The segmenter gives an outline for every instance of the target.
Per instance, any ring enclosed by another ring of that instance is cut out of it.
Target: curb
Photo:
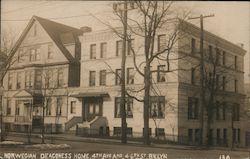
[[[246,147],[246,149],[239,148],[235,148],[232,150],[230,149],[232,148],[214,147],[209,147],[211,148],[194,146],[180,145],[162,144],[158,144],[152,143],[149,145],[144,145],[143,143],[134,141],[128,141],[127,144],[124,144],[120,142],[120,140],[115,139],[111,139],[91,138],[77,136],[69,135],[56,134],[58,135],[52,134],[45,134],[45,139],[49,140],[49,139],[53,138],[53,140],[61,140],[79,142],[97,143],[102,144],[110,144],[123,145],[132,146],[143,147],[160,148],[165,149],[163,148],[169,149],[188,150],[215,150],[232,151],[238,151],[249,152],[249,151]],[[15,133],[12,132],[8,134],[11,136],[22,137],[27,137],[27,134],[21,133]],[[40,137],[40,134],[31,134],[32,137]]]

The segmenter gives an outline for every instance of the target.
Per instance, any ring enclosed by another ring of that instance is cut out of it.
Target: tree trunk
[[[122,133],[121,142],[123,143],[127,143],[127,135],[126,130],[127,132],[126,114],[126,109],[125,102],[126,104],[125,97],[125,73],[126,55],[127,33],[127,1],[125,1],[124,4],[123,18],[124,24],[123,22],[124,31],[123,29],[124,34],[123,41],[122,58],[121,67],[121,104],[121,114],[122,122],[121,120]]]
[[[45,130],[45,126],[44,123],[45,125],[44,119],[45,117],[44,112],[45,114],[45,109],[43,105],[43,111],[42,124],[42,144],[46,143],[45,142],[44,137]]]
[[[150,72],[150,66],[148,62],[146,62],[145,75],[144,81],[145,85],[144,103],[144,144],[148,145],[150,144],[149,131],[148,133],[149,129],[149,114],[150,98],[150,79],[151,81]]]

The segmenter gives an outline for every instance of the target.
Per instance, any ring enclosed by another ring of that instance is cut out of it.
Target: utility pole
[[[128,4],[127,0],[123,1],[125,2],[114,3],[113,5],[113,9],[117,12],[118,11],[120,11],[122,15],[123,27],[123,41],[121,65],[121,75],[120,79],[121,83],[121,100],[120,104],[121,116],[121,125],[122,129],[121,142],[123,143],[127,143],[127,135],[126,130],[127,132],[126,112],[126,95],[125,90],[125,71],[126,61],[127,43],[127,18],[128,10],[135,9],[131,6],[133,5],[129,5],[132,7],[128,8]]]
[[[201,118],[200,122],[201,126],[200,135],[200,143],[202,146],[203,142],[203,133],[205,132],[204,129],[204,115],[205,97],[204,80],[204,58],[203,45],[204,35],[203,20],[204,18],[213,17],[215,16],[213,15],[207,15],[205,16],[201,14],[199,17],[190,17],[187,19],[200,19],[200,51],[200,97],[201,101],[200,103],[201,109]],[[208,132],[207,133],[208,135]],[[208,139],[208,136],[207,137]]]

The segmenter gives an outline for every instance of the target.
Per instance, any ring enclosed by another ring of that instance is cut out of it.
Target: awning
[[[106,92],[87,92],[83,93],[72,94],[69,96],[78,98],[85,97],[109,97],[109,94]]]

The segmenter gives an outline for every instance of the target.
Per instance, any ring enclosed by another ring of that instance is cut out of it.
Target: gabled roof
[[[47,19],[42,18],[37,16],[32,17],[37,20],[42,26],[51,38],[56,44],[58,47],[69,61],[74,61],[74,59],[73,57],[65,47],[64,48],[63,42],[61,38],[61,36],[65,34],[65,33],[73,35],[76,43],[76,39],[77,35],[81,35],[82,34],[82,30],[68,26],[66,26],[66,25],[51,21]]]
[[[30,29],[35,21],[37,21],[44,29],[57,46],[61,51],[70,63],[71,62],[77,62],[75,59],[65,47],[61,39],[61,35],[66,33],[71,34],[74,38],[76,43],[77,39],[77,36],[82,34],[83,33],[82,30],[75,28],[62,24],[46,19],[37,16],[33,16],[26,27],[21,35],[15,45],[12,49],[10,55],[8,59],[8,61],[12,58],[18,48]]]

